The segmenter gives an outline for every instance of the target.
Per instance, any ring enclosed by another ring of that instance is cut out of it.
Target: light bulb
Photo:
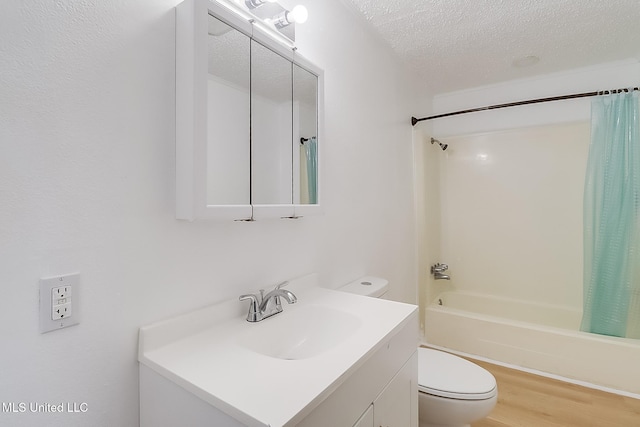
[[[301,24],[307,21],[308,17],[308,12],[305,6],[301,5],[296,5],[287,15],[287,19],[289,22],[293,22]]]

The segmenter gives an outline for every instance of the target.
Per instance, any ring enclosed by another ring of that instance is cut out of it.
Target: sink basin
[[[308,305],[297,310],[292,307],[277,315],[251,325],[251,328],[238,339],[238,344],[251,351],[269,357],[286,360],[295,360],[311,358],[335,347],[355,333],[362,325],[362,321],[357,317],[347,312],[326,306]]]

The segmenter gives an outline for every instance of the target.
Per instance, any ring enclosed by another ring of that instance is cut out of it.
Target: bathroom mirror
[[[209,14],[208,19],[207,57],[208,72],[207,77],[207,174],[206,182],[207,190],[206,205],[250,205],[250,172],[249,168],[250,144],[250,130],[247,125],[250,119],[250,63],[251,41],[249,37]]]
[[[319,199],[322,108],[323,73],[293,48],[246,16],[212,0],[185,0],[176,7],[176,218],[181,219],[222,219],[249,220],[263,218],[297,218],[301,216],[321,213]]]
[[[294,159],[293,163],[294,189],[293,197],[296,204],[317,204],[318,169],[317,155],[318,105],[318,77],[298,64],[293,64],[293,84],[294,134],[299,136],[296,142],[294,136]]]
[[[292,204],[292,175],[293,113],[292,61],[284,57],[252,39],[251,47],[251,169],[252,203],[261,205],[280,204]]]

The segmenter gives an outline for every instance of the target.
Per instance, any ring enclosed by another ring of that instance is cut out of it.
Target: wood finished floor
[[[488,370],[496,377],[499,392],[498,403],[489,417],[472,425],[474,427],[640,427],[640,400],[588,388],[476,360],[472,361]]]

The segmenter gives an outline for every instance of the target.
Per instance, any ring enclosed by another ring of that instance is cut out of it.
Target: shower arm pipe
[[[415,126],[418,122],[452,116],[475,112],[485,111],[523,105],[535,104],[539,103],[555,101],[588,97],[603,95],[611,93],[617,93],[640,90],[639,87],[625,88],[610,90],[588,92],[575,94],[558,96],[521,101],[494,105],[458,111],[421,118],[410,117],[412,126]]]

